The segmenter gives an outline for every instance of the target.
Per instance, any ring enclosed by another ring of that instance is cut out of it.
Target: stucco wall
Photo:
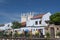
[[[60,26],[58,25],[50,25],[50,26],[45,28],[45,34],[47,32],[51,33],[50,28],[53,27],[54,28],[55,38],[57,38],[57,35],[56,35],[59,31],[60,33]],[[50,33],[50,35],[51,35],[51,34]]]
[[[39,19],[27,20],[26,22],[26,26],[47,26],[48,24],[44,21],[49,20],[51,19],[49,19],[51,15],[51,13],[49,12],[44,15],[43,16],[41,19],[39,17]],[[38,21],[38,25],[35,24],[35,21]],[[42,19],[41,24],[39,24],[40,19],[41,21]]]

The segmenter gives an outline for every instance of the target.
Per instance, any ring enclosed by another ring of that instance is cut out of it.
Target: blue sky
[[[5,23],[11,22],[17,20],[15,21],[20,21],[20,17],[21,13],[32,12],[42,13],[51,12],[51,13],[60,12],[60,0],[0,0],[0,24]]]

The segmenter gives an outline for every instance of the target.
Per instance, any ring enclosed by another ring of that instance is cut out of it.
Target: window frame
[[[38,25],[38,21],[35,21],[35,25]]]
[[[39,24],[41,24],[42,20],[41,21],[40,19]]]

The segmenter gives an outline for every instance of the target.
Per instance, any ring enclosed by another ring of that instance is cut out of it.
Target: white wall
[[[46,13],[45,15],[43,15],[42,19],[38,19],[28,20],[26,22],[26,26],[47,26],[48,24],[44,21],[49,20],[51,19],[49,19],[51,15],[51,13],[50,12]],[[35,21],[38,21],[38,25],[35,24]],[[41,24],[39,24],[39,21],[42,20]]]
[[[21,22],[26,22],[26,21],[31,19],[33,17],[33,13],[31,12],[29,13],[25,13],[21,15]]]
[[[0,31],[1,30],[11,29],[12,23],[6,23],[5,26],[0,27]],[[9,28],[8,26],[9,24]]]
[[[43,14],[42,21],[43,19],[42,24],[47,26],[48,24],[44,21],[49,21],[50,19],[51,13],[50,12],[46,13],[44,16]]]
[[[6,23],[4,27],[6,28],[4,29],[11,29],[11,26],[14,24],[10,23]],[[9,25],[9,26],[8,27],[8,25]]]
[[[42,29],[43,36],[44,34],[45,36],[45,31],[44,27],[22,27],[24,28],[20,28],[21,33],[22,31],[28,29],[30,32],[32,29],[32,34],[35,34],[36,29]]]
[[[32,19],[34,20],[29,20],[25,23],[28,25],[25,26],[43,26],[41,25],[43,24],[39,24],[39,21],[42,19]],[[36,25],[35,22],[36,21],[38,21],[38,24]]]
[[[50,20],[51,13],[49,12],[44,15],[43,15],[42,19],[33,19],[33,20],[30,19],[30,20],[28,20],[26,21],[26,26],[28,27],[28,26],[32,26],[32,27],[35,26],[36,28],[34,28],[34,29],[42,29],[43,30],[43,35],[45,35],[45,26],[48,26],[48,24],[45,21],[47,21]],[[38,25],[35,24],[35,21],[38,21]],[[43,20],[41,21],[41,24],[39,24],[39,22],[40,20]],[[39,28],[38,26],[40,26]],[[42,25],[43,27],[41,27]],[[32,28],[33,29],[33,28]],[[33,33],[34,33],[34,32]]]

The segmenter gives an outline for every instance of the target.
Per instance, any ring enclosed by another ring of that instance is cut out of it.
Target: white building
[[[34,13],[32,12],[28,13],[25,13],[21,14],[21,23],[23,22],[27,22],[26,21],[31,19],[32,18]]]
[[[42,14],[35,16],[29,20],[26,21],[26,26],[47,26],[48,24],[44,21],[49,21],[50,19],[51,13],[49,12],[45,14]]]
[[[13,23],[7,23],[2,26],[0,26],[0,31],[11,29],[13,28],[11,28],[12,24]]]
[[[26,29],[34,31],[33,32],[37,29],[40,30],[43,34],[44,36],[45,34],[45,27],[49,25],[45,22],[50,20],[51,13],[49,12],[45,14],[41,14],[34,16],[28,20],[26,22],[26,27],[22,28],[21,27],[21,31],[23,28],[25,30]]]
[[[26,26],[29,27],[34,27],[32,28],[40,30],[43,34],[44,36],[45,34],[45,27],[49,25],[45,22],[50,20],[51,13],[49,12],[45,14],[42,14],[35,16],[29,20],[26,21]]]

